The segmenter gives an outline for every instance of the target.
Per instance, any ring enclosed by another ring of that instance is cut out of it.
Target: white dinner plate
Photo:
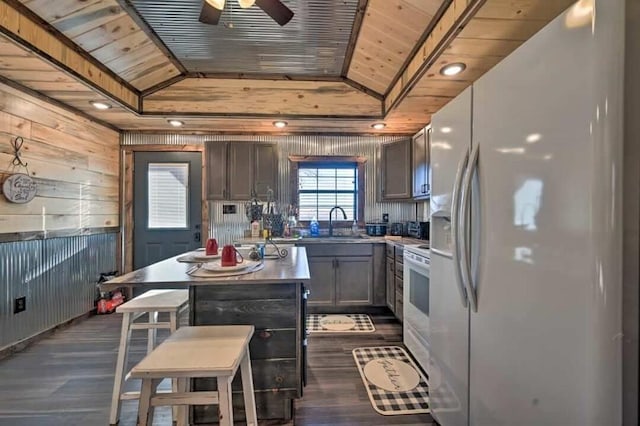
[[[203,269],[216,272],[226,272],[243,270],[247,268],[254,267],[260,263],[257,261],[247,260],[234,266],[222,266],[220,260],[209,262],[202,265]]]
[[[212,260],[218,259],[222,256],[221,255],[220,253],[213,255],[206,255],[205,253],[199,252],[195,252],[193,255],[193,259],[197,261],[206,262],[208,262]]]

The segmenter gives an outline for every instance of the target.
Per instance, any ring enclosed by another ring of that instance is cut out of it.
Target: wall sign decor
[[[20,137],[16,137],[12,143],[14,152],[14,158],[12,161],[13,171],[17,167],[24,167],[27,173],[11,173],[4,181],[2,185],[2,192],[7,200],[14,203],[28,203],[35,197],[37,189],[36,183],[29,175],[27,163],[24,163],[20,157],[20,150],[23,144],[23,139]]]

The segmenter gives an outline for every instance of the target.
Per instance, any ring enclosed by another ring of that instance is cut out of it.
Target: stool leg
[[[156,335],[157,328],[150,328],[148,331],[147,354],[151,353],[155,347]],[[158,312],[153,311],[149,313],[149,322],[150,324],[158,322]]]
[[[121,334],[117,360],[114,380],[114,384],[112,396],[110,416],[109,424],[114,425],[118,423],[121,402],[120,398],[125,375],[125,369],[127,364],[128,352],[128,344],[130,339],[131,331],[130,327],[131,323],[131,313],[124,313],[122,320]]]
[[[189,422],[188,421],[189,411],[190,405],[179,405],[178,408],[176,420],[176,426],[188,426]],[[184,393],[188,391],[188,386],[190,379],[188,378],[179,378],[178,381],[178,392]]]
[[[177,329],[177,312],[173,310],[170,314],[170,333],[173,334]],[[179,423],[181,415],[179,407],[174,406],[172,409],[173,420]],[[172,378],[172,392],[178,392],[179,386],[179,382],[177,378]]]
[[[152,379],[143,379],[139,398],[138,417],[138,426],[152,426],[154,412],[154,408],[151,403],[151,399],[160,380]]]
[[[247,426],[258,426],[255,400],[254,389],[252,377],[251,361],[250,360],[249,349],[248,346],[241,361],[241,371],[243,390]]]
[[[220,426],[233,426],[232,392],[231,385],[232,381],[232,377],[226,376],[221,376],[217,378],[219,402],[219,420]]]

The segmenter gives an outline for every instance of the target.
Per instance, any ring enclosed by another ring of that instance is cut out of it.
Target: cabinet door
[[[382,153],[381,195],[383,200],[388,200],[409,199],[412,197],[411,176],[411,139],[407,139],[396,142],[381,145]]]
[[[267,193],[267,189],[271,188],[274,192],[274,197],[277,197],[278,159],[276,144],[264,144],[260,143],[255,145],[254,158],[255,158],[254,175],[253,183],[255,192],[259,198],[266,199]]]
[[[386,305],[391,311],[395,313],[395,280],[394,261],[393,257],[387,257],[386,262]]]
[[[396,297],[395,304],[395,314],[398,319],[402,322],[403,316],[403,280],[404,279],[397,275],[395,277],[395,299]],[[398,265],[396,262],[396,268]]]
[[[229,171],[228,175],[229,199],[234,200],[249,200],[252,195],[252,183],[254,179],[253,169],[254,159],[254,144],[239,142],[239,143],[229,143]]]
[[[225,142],[215,142],[209,141],[205,143],[206,165],[206,189],[207,199],[212,200],[222,200],[226,198],[227,194],[227,150],[228,144]]]
[[[373,303],[373,298],[372,294],[373,280],[372,272],[373,268],[373,260],[371,256],[336,257],[336,305],[369,305]]]
[[[422,198],[426,196],[427,182],[427,134],[426,130],[422,130],[412,138],[412,154],[413,190],[412,192],[413,198]]]
[[[308,261],[311,278],[307,286],[310,291],[308,302],[309,306],[335,306],[335,263],[333,257],[308,257]]]

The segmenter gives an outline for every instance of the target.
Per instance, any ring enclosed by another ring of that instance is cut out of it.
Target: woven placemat
[[[354,349],[352,353],[372,405],[377,412],[383,415],[396,415],[430,413],[428,381],[403,348],[396,346],[387,347],[367,347]]]
[[[375,327],[369,315],[363,314],[311,314],[307,316],[307,330],[312,333],[370,333],[375,331]]]

